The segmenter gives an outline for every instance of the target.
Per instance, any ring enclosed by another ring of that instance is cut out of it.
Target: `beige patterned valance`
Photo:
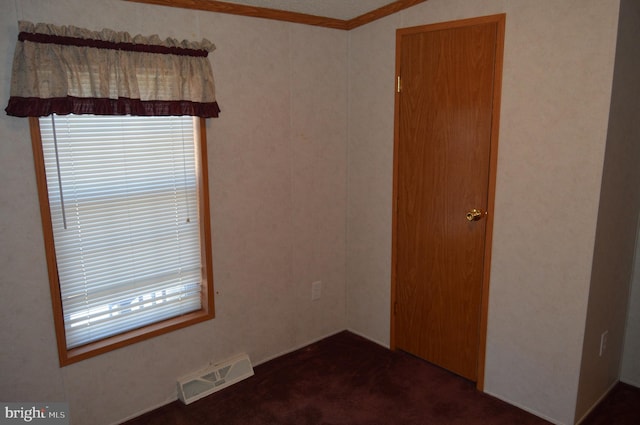
[[[10,97],[6,112],[15,116],[44,116],[53,114],[142,115],[189,115],[203,117],[217,117],[220,110],[216,101],[213,75],[208,55],[216,47],[207,39],[197,42],[172,39],[161,40],[157,35],[147,37],[104,29],[97,32],[71,26],[60,26],[20,22],[18,39],[14,56]]]

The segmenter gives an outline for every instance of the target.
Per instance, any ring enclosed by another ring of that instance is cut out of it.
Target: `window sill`
[[[68,350],[64,349],[59,353],[60,365],[62,367],[117,349],[167,333],[202,322],[213,319],[215,315],[212,308],[211,311],[201,310],[139,328],[134,330],[79,347]]]

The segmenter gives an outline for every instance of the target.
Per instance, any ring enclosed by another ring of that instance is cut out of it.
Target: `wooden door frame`
[[[478,355],[478,378],[475,387],[482,392],[484,388],[485,360],[491,257],[495,196],[496,176],[502,81],[505,29],[506,13],[487,16],[432,24],[400,29],[396,29],[396,79],[400,76],[402,37],[406,35],[491,23],[495,23],[497,31],[496,38],[493,102],[490,141],[490,155],[486,221],[481,304]],[[395,319],[395,314],[397,283],[397,248],[398,168],[400,93],[396,90],[395,98],[394,125],[393,191],[392,196],[392,247],[391,270],[391,307],[390,346],[391,350],[396,350]]]

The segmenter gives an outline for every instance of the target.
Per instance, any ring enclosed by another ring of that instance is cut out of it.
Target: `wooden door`
[[[484,334],[486,330],[486,294],[488,282],[488,262],[497,140],[497,104],[501,58],[501,34],[505,16],[489,17],[398,31],[398,91],[396,102],[396,134],[394,172],[394,253],[392,346],[425,359],[473,381],[479,378],[479,361],[484,358]]]

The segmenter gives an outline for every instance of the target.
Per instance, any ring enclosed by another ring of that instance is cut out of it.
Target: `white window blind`
[[[135,117],[129,116],[56,115],[40,118],[40,125],[67,345],[69,349],[160,321],[201,309],[201,264],[197,177],[198,165],[195,135],[195,119],[191,117]]]

